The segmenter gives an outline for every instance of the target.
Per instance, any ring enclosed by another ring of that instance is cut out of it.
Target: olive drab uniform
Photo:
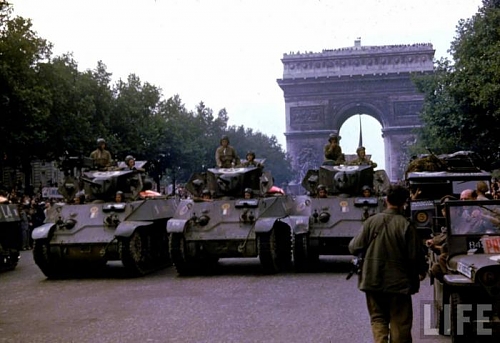
[[[217,168],[230,168],[236,165],[240,164],[239,156],[238,158],[236,151],[233,147],[229,145],[229,139],[227,136],[223,136],[220,141],[220,145],[217,149],[215,154],[216,164]],[[226,141],[227,143],[225,146],[222,141]]]
[[[98,148],[91,153],[90,156],[95,162],[96,166],[103,168],[111,165],[111,160],[112,158],[110,152],[107,150]]]
[[[334,164],[341,164],[345,162],[345,157],[339,144],[340,137],[336,134],[330,134],[329,137],[328,141],[329,143],[324,146],[324,155],[325,161],[333,161]],[[332,142],[336,142],[336,144],[332,146]]]
[[[415,227],[402,215],[395,209],[388,209],[367,219],[360,234],[352,239],[349,245],[350,252],[355,255],[365,251],[363,266],[358,283],[358,288],[366,294],[367,304],[370,315],[372,331],[376,342],[387,342],[390,329],[391,342],[411,342],[411,330],[413,318],[411,295],[418,292],[420,284],[419,274],[426,272],[425,260]]]

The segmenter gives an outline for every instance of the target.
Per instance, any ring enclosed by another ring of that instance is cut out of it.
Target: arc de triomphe
[[[369,153],[377,148],[385,150],[385,169],[391,180],[395,181],[402,178],[404,169],[409,159],[406,147],[415,141],[414,129],[421,125],[419,113],[423,103],[423,95],[417,91],[411,79],[413,74],[432,73],[434,52],[432,44],[395,45],[385,46],[361,46],[360,40],[356,40],[353,47],[330,50],[324,50],[319,53],[296,53],[284,54],[282,61],[284,67],[283,78],[276,80],[284,93],[286,112],[286,135],[287,150],[293,159],[293,167],[303,174],[307,169],[318,168],[323,160],[323,148],[327,141],[328,135],[334,131],[339,131],[343,123],[350,117],[357,114],[371,115],[381,123],[384,147],[367,147]]]

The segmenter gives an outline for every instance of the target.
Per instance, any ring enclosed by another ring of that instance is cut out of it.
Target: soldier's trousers
[[[413,318],[413,313],[411,295],[397,294],[377,292],[366,292],[366,297],[368,310],[370,317],[372,331],[375,343],[412,343],[411,331]]]

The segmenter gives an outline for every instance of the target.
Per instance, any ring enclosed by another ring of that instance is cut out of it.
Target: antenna
[[[362,137],[362,128],[361,119],[361,115],[359,115],[359,140],[358,147],[359,147],[363,146]]]

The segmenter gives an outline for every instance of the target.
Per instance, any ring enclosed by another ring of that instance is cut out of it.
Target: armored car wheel
[[[294,236],[293,257],[295,270],[298,272],[302,272],[307,270],[316,260],[313,255],[309,243],[309,234],[299,234]]]
[[[49,278],[60,278],[65,272],[65,271],[60,261],[57,261],[50,253],[50,244],[48,239],[40,239],[34,241],[33,253],[33,257],[35,262],[43,273],[43,274]]]
[[[119,239],[119,249],[122,262],[124,266],[131,274],[139,276],[144,275],[156,269],[154,258],[152,258],[150,253],[151,245],[151,237],[147,234],[147,230],[140,228],[135,231],[130,237]]]
[[[290,266],[291,260],[291,250],[290,231],[287,227],[275,225],[270,232],[259,234],[257,238],[258,242],[258,252],[260,261],[265,273],[271,274],[286,270]]]
[[[179,275],[191,275],[197,272],[199,268],[196,264],[196,261],[188,257],[185,239],[183,233],[171,233],[169,239],[169,250],[171,259]]]

